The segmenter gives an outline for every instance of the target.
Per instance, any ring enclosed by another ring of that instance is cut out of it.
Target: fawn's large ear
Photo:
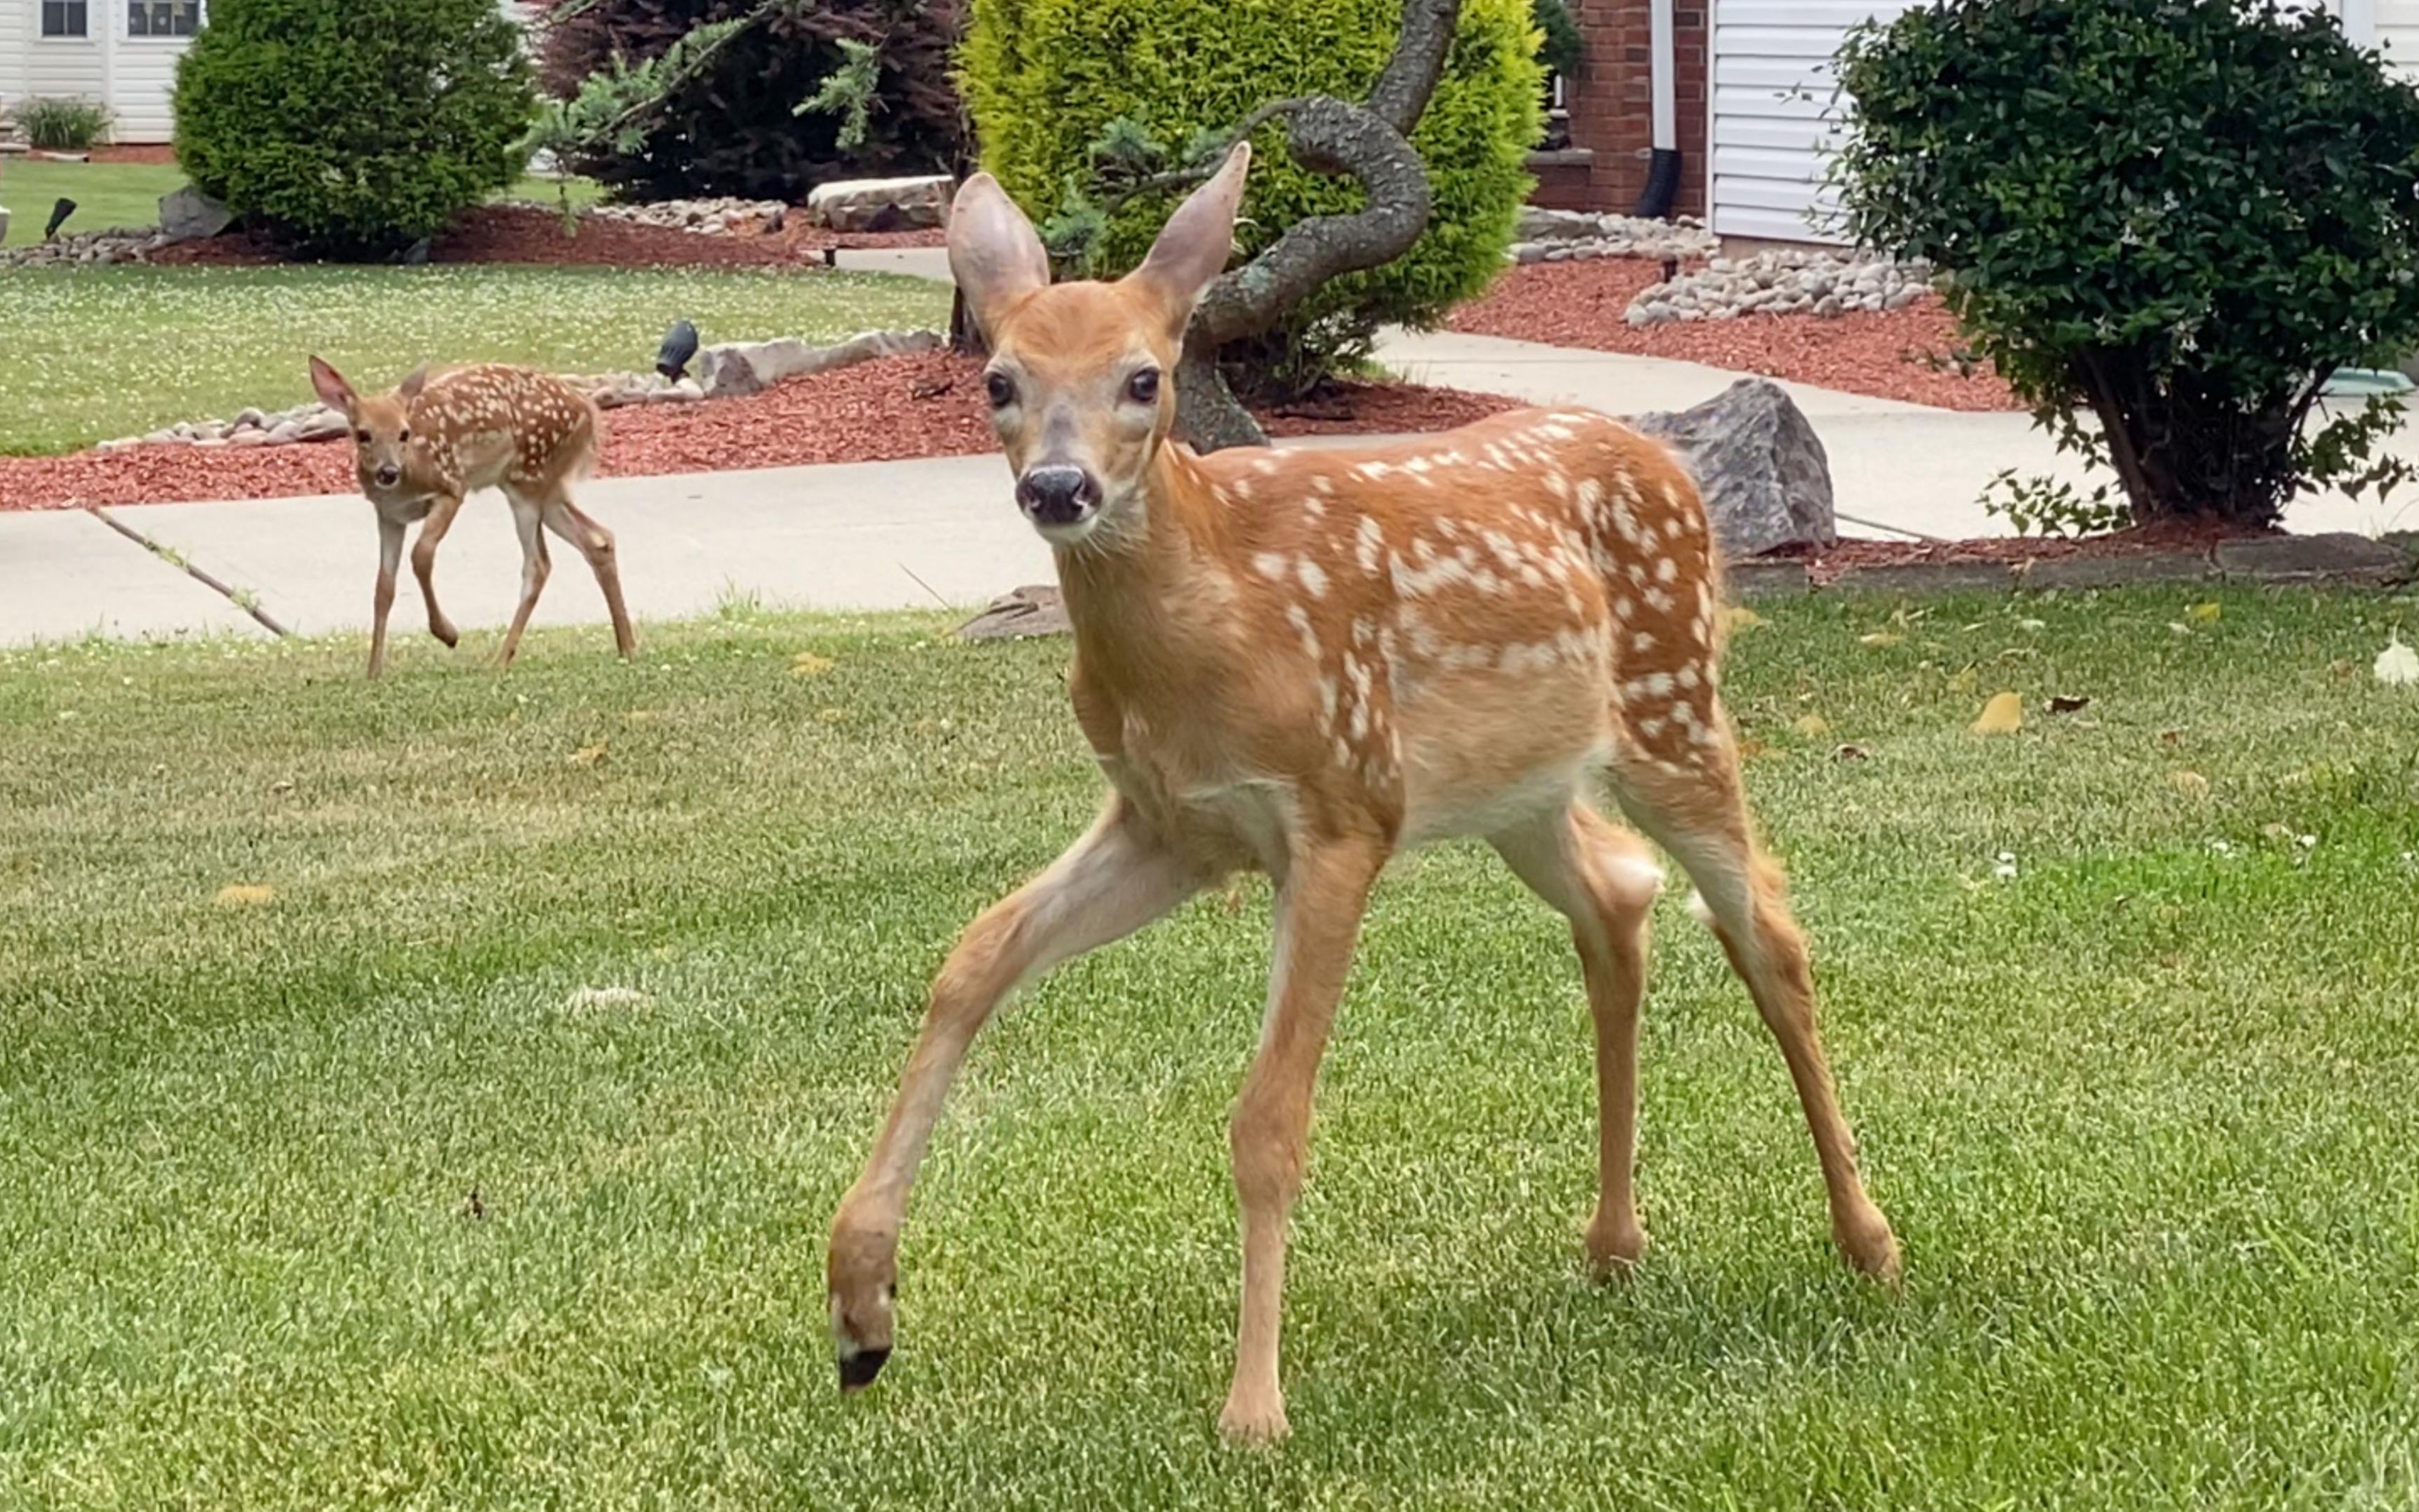
[[[991,175],[978,172],[960,188],[952,200],[947,247],[952,276],[964,294],[969,311],[987,337],[995,335],[997,323],[1018,301],[1049,285],[1050,274],[1046,249],[1028,220]]]
[[[408,404],[419,397],[428,377],[428,363],[423,363],[403,379],[398,386],[397,394]]]
[[[358,403],[356,394],[345,378],[322,359],[313,356],[310,360],[310,372],[315,390],[324,403],[342,411],[349,418],[354,415]]]
[[[1130,276],[1156,295],[1168,316],[1172,335],[1179,341],[1204,290],[1221,274],[1233,251],[1233,233],[1252,154],[1248,141],[1238,143],[1215,176],[1185,200],[1166,223],[1143,264]]]

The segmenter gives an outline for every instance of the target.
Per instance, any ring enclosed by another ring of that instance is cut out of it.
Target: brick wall
[[[1649,0],[1568,0],[1587,50],[1580,75],[1566,84],[1572,146],[1593,153],[1583,191],[1569,174],[1554,184],[1553,204],[1625,214],[1633,208],[1644,184],[1652,135],[1652,47]],[[1683,173],[1673,212],[1702,216],[1705,206],[1706,137],[1709,69],[1708,0],[1674,0],[1676,145],[1683,155]]]

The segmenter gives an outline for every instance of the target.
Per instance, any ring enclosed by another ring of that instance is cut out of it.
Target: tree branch
[[[1200,451],[1265,442],[1266,437],[1230,392],[1214,361],[1219,347],[1267,332],[1305,298],[1333,277],[1382,265],[1406,253],[1426,227],[1433,202],[1424,163],[1408,140],[1439,81],[1457,23],[1461,0],[1405,0],[1398,43],[1364,106],[1322,96],[1273,102],[1244,118],[1238,139],[1269,118],[1287,118],[1288,150],[1301,165],[1321,175],[1357,177],[1368,193],[1367,207],[1351,214],[1311,217],[1289,227],[1256,259],[1222,276],[1206,293],[1190,328],[1179,378],[1179,431]]]

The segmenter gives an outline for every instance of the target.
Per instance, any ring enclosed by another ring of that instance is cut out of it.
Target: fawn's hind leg
[[[618,572],[616,544],[612,533],[576,507],[566,495],[559,495],[544,505],[543,524],[578,549],[589,563],[604,594],[613,626],[619,655],[626,659],[635,654],[635,638],[625,608]]]
[[[498,668],[508,668],[516,658],[522,635],[550,573],[550,564],[541,527],[542,511],[539,502],[508,490],[507,494],[524,555],[523,592],[499,654]]]
[[[1735,751],[1726,724],[1708,698],[1707,717],[1650,751],[1631,748],[1616,759],[1613,776],[1625,813],[1681,864],[1698,889],[1701,908],[1782,1051],[1821,1162],[1835,1242],[1851,1266],[1878,1279],[1895,1281],[1901,1258],[1889,1225],[1862,1185],[1854,1137],[1842,1114],[1815,1024],[1815,1001],[1806,945],[1786,901],[1780,870],[1754,842],[1742,794]]]
[[[1595,1038],[1599,1112],[1599,1198],[1585,1235],[1591,1268],[1604,1275],[1639,1261],[1648,1238],[1637,1216],[1633,1184],[1637,1119],[1637,1058],[1639,1022],[1645,978],[1650,911],[1662,876],[1637,839],[1576,802],[1570,808],[1494,839],[1496,848],[1518,875],[1547,903],[1568,918],[1583,971]]]

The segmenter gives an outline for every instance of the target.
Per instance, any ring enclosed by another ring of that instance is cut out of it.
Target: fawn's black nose
[[[840,1357],[838,1363],[840,1384],[843,1390],[863,1389],[873,1381],[892,1352],[889,1349],[862,1350],[855,1354]]]
[[[377,484],[382,486],[393,486],[399,481],[400,472],[398,468],[392,466],[378,468],[375,474]]]
[[[1015,495],[1021,507],[1037,525],[1052,526],[1076,523],[1099,501],[1099,488],[1090,474],[1082,468],[1067,465],[1047,465],[1030,469],[1018,479]]]

